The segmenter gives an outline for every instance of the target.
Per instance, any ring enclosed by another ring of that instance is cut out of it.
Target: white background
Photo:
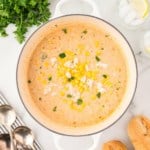
[[[15,109],[28,126],[33,130],[37,138],[42,146],[44,150],[56,150],[53,142],[52,133],[38,124],[38,123],[33,120],[27,112],[24,107],[20,100],[16,86],[16,68],[19,55],[24,44],[20,45],[14,38],[14,34],[12,34],[14,27],[12,24],[8,29],[9,36],[5,38],[0,38],[0,91],[2,91],[10,103]],[[127,134],[127,124],[132,115],[137,114],[141,114],[150,115],[150,111],[148,106],[150,97],[149,91],[150,87],[150,59],[143,56],[138,55],[136,56],[140,72],[139,77],[139,82],[138,87],[134,101],[130,108],[124,116],[117,123],[107,130],[103,132],[97,150],[100,149],[102,142],[113,139],[119,139],[126,143],[129,149],[132,150],[132,147],[128,139]],[[101,14],[102,18],[110,22],[114,25],[126,36],[130,43],[133,48],[134,52],[137,53],[141,50],[140,43],[142,40],[143,35],[148,28],[150,29],[147,25],[143,26],[136,30],[130,30],[125,27],[124,26],[118,16],[117,11],[117,4],[118,4],[116,0],[95,0]],[[76,146],[80,147],[81,150],[86,150],[85,147],[91,144],[89,137],[83,138],[80,143],[73,146],[70,140],[72,140],[71,138],[63,137],[65,141],[63,144],[66,148],[63,149],[68,150],[66,147],[70,147],[70,150],[76,150],[77,148]],[[71,4],[68,4],[70,10],[66,10],[69,12],[73,9],[75,9],[74,11],[85,11],[84,5],[75,6]],[[55,8],[56,3],[57,5],[58,0],[51,0],[51,9],[53,14]],[[33,27],[27,34],[27,38],[37,28]],[[73,138],[74,142],[77,138]]]

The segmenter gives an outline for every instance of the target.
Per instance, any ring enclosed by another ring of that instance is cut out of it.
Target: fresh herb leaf
[[[43,53],[41,57],[42,60],[44,60],[49,56],[45,53]]]
[[[8,35],[4,29],[0,29],[0,36],[6,37]]]
[[[49,18],[51,14],[49,8],[49,1],[47,0],[14,0],[0,0],[0,36],[5,37],[3,36],[7,36],[6,29],[6,28],[9,24],[13,24],[16,26],[16,30],[14,32],[16,38],[21,44],[25,39],[25,35],[29,28],[30,27],[34,25],[40,25],[40,24],[45,22],[48,21]]]
[[[109,37],[111,35],[106,34],[105,37]]]
[[[53,109],[53,112],[56,112],[57,111],[57,107],[56,105]]]
[[[101,92],[98,92],[96,96],[99,98],[101,97]]]
[[[122,82],[118,80],[119,85],[120,83]]]
[[[67,34],[67,29],[65,28],[61,30],[66,34]]]
[[[30,0],[29,4],[30,2],[30,6],[31,5],[34,7],[38,2],[36,1],[38,0]]]
[[[73,124],[76,125],[76,121],[74,121]]]
[[[75,79],[75,77],[73,75],[70,79],[69,77],[68,80],[69,82]]]
[[[61,58],[65,58],[66,56],[66,54],[64,53],[60,53],[59,56]]]
[[[67,94],[67,97],[70,98],[73,96],[71,94]]]
[[[101,75],[105,78],[109,77],[105,74]]]
[[[86,34],[87,34],[87,30],[84,30],[83,33]]]
[[[83,101],[82,99],[78,99],[77,102],[78,105],[80,105],[84,102]]]
[[[52,80],[52,76],[50,76],[49,78],[48,76],[48,81],[51,81]]]
[[[28,80],[29,85],[31,82],[31,80]]]
[[[100,58],[97,56],[95,56],[96,61],[100,61]]]
[[[117,91],[120,90],[120,87],[117,87],[116,89]]]

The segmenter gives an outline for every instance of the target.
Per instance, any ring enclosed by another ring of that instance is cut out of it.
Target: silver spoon
[[[10,150],[10,135],[8,134],[0,134],[0,149],[6,150]]]
[[[13,108],[9,105],[1,105],[0,108],[0,124],[4,125],[8,131],[10,135],[11,147],[10,145],[11,150],[14,150],[14,144],[12,136],[11,125],[15,122],[16,118],[16,114]]]
[[[34,145],[33,147],[34,138],[33,131],[32,133],[31,129],[25,126],[20,126],[16,128],[13,132],[13,136],[17,144],[21,144],[22,146],[26,148],[31,147],[28,149],[35,150]]]

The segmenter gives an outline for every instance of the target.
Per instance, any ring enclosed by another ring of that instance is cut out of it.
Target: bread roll
[[[143,116],[138,116],[134,117],[129,123],[128,126],[128,134],[131,141],[135,149],[136,150],[150,150],[150,120],[147,118]]]
[[[122,143],[123,142],[112,140],[114,141],[110,141],[104,144],[102,150],[127,150],[126,146]]]

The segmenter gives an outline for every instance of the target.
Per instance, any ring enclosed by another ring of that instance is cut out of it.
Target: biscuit
[[[135,149],[136,150],[150,150],[150,120],[147,118],[143,116],[137,116],[132,119],[131,120],[128,125],[128,135]]]
[[[120,141],[112,140],[114,141],[110,141],[104,144],[102,150],[127,150],[126,146],[121,142]]]

